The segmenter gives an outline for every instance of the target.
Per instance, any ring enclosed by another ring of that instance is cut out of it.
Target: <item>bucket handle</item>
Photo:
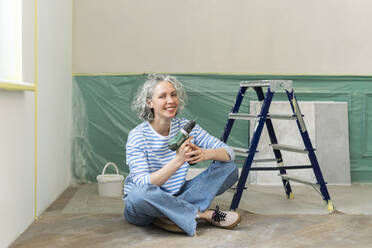
[[[115,163],[114,162],[110,162],[106,163],[106,164],[103,169],[102,174],[103,176],[105,173],[106,168],[110,165],[113,165],[114,166],[116,170],[116,174],[119,174],[118,169]]]

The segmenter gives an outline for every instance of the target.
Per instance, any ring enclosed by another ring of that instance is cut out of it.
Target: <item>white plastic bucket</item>
[[[108,162],[104,167],[101,175],[98,175],[96,179],[97,179],[98,183],[98,191],[99,195],[104,196],[113,197],[122,196],[123,184],[124,178],[123,176],[119,174],[118,169],[115,163],[111,162]],[[114,166],[116,170],[116,174],[105,174],[105,169],[110,165]]]

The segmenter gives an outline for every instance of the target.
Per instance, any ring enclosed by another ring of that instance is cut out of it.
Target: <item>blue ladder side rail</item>
[[[231,204],[230,209],[234,210],[237,209],[243,192],[248,175],[258,144],[268,112],[274,93],[270,91],[270,88],[268,88],[263,104],[261,109],[260,116],[259,120],[255,128],[250,145],[248,152],[248,157],[247,157],[243,166],[241,174],[239,178],[238,185]]]
[[[290,92],[286,90],[287,96],[294,114],[298,116],[296,121],[302,138],[304,143],[305,148],[308,150],[308,156],[314,171],[315,176],[320,187],[320,191],[323,197],[323,200],[327,202],[328,203],[330,199],[330,197],[322,174],[313,147],[310,139],[298,105],[298,103],[294,93],[293,90]]]
[[[247,87],[240,87],[240,89],[236,97],[236,99],[233,107],[231,111],[232,113],[236,113],[238,112],[242,101],[244,96],[247,89]],[[228,121],[224,129],[224,132],[221,139],[225,144],[226,142],[231,130],[235,120],[233,119],[228,119]]]
[[[272,120],[268,118],[267,120],[266,118],[266,126],[269,136],[271,144],[278,144],[277,138],[273,127]],[[285,192],[287,196],[287,199],[291,197],[292,190],[290,184],[288,180],[282,178],[282,181]],[[283,161],[281,151],[277,149],[273,149],[274,154],[278,165],[282,165]],[[265,99],[262,87],[253,87],[256,92],[259,101],[261,101],[265,100]],[[286,174],[286,169],[282,168],[278,170],[280,174]],[[279,168],[283,166],[278,166]]]

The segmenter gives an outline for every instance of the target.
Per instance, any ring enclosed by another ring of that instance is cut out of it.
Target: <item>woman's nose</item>
[[[172,96],[167,96],[167,102],[173,102],[174,100]]]

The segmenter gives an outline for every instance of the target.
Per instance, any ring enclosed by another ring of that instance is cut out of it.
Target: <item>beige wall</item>
[[[368,0],[235,0],[226,1],[208,0],[105,0],[75,0],[73,42],[74,47],[73,60],[73,72],[78,73],[134,73],[151,71],[172,72],[213,72],[267,74],[372,74],[371,64],[372,54],[372,17],[372,1]]]

